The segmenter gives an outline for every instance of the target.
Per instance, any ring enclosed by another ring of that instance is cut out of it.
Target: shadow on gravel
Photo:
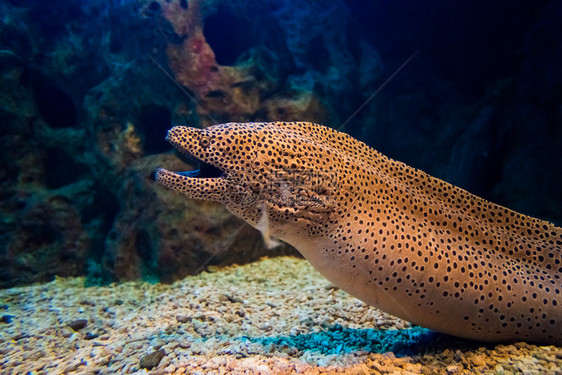
[[[440,352],[445,349],[455,350],[460,349],[475,349],[485,344],[482,343],[464,340],[438,333],[422,327],[414,327],[406,329],[354,329],[344,328],[338,325],[334,325],[326,330],[320,332],[290,336],[260,337],[244,337],[239,340],[246,340],[266,346],[271,345],[277,350],[286,348],[319,353],[324,355],[337,354],[342,354],[360,351],[365,351],[371,353],[380,353],[393,352],[395,356],[409,356]]]

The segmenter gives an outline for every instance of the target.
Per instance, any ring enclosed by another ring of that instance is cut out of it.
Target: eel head
[[[175,172],[160,168],[155,173],[156,181],[193,199],[218,201],[223,204],[233,213],[259,229],[265,214],[271,235],[288,240],[294,232],[306,227],[309,231],[320,228],[334,210],[337,179],[335,168],[327,166],[326,160],[333,160],[332,153],[288,125],[284,127],[281,123],[227,123],[202,129],[178,126],[169,130],[167,140],[183,154],[199,163],[198,170],[186,172]]]

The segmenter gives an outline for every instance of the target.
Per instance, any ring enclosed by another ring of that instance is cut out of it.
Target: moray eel
[[[291,244],[323,275],[335,285],[366,303],[408,321],[444,333],[464,338],[490,342],[522,340],[545,344],[562,344],[562,229],[542,220],[523,215],[475,196],[464,190],[385,156],[350,136],[321,125],[301,122],[276,122],[272,123],[229,123],[201,129],[177,126],[168,131],[167,140],[181,152],[199,162],[200,169],[189,172],[174,172],[159,168],[155,176],[158,182],[193,199],[219,201],[230,211],[255,227],[268,223],[268,234]]]

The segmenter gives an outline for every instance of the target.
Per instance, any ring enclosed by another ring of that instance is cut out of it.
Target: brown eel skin
[[[335,285],[361,300],[396,316],[433,330],[464,338],[491,342],[523,340],[543,344],[562,344],[562,229],[542,220],[523,215],[473,195],[462,189],[385,156],[352,137],[324,126],[305,122],[274,122],[270,123],[228,123],[201,129],[178,126],[169,130],[167,140],[181,152],[200,162],[200,170],[178,173],[159,168],[155,179],[163,185],[195,199],[219,201],[233,213],[263,231],[263,223],[267,223],[267,233],[292,245],[323,275]]]

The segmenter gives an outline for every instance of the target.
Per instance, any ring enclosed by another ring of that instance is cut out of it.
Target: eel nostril
[[[200,147],[205,148],[209,147],[210,143],[210,139],[207,137],[202,137],[199,142]]]

